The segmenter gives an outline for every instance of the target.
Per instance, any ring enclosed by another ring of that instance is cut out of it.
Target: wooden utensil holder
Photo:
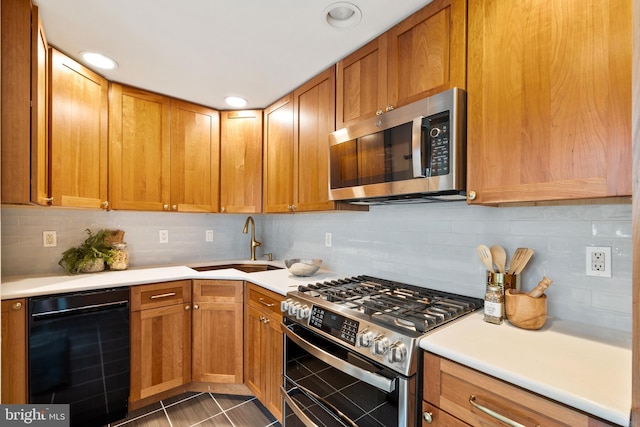
[[[505,310],[508,321],[515,326],[525,329],[535,330],[539,329],[545,324],[547,312],[547,295],[545,294],[538,298],[530,297],[527,293],[512,289],[505,290]]]

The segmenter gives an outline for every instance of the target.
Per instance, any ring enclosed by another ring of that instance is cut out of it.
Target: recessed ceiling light
[[[362,15],[360,9],[352,3],[346,2],[338,2],[330,5],[323,11],[323,20],[332,27],[340,29],[352,28],[360,22]]]
[[[225,103],[230,106],[236,108],[241,108],[246,106],[248,102],[247,100],[241,97],[235,96],[228,96],[224,98]]]
[[[89,64],[102,69],[115,69],[118,65],[116,61],[102,54],[94,52],[86,51],[82,51],[80,54],[81,58]]]

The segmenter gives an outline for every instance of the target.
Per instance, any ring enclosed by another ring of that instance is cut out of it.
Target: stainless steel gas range
[[[307,284],[287,294],[287,299],[282,303],[284,340],[284,385],[281,390],[285,402],[283,419],[285,427],[300,426],[400,426],[415,426],[417,421],[418,371],[419,339],[430,331],[482,307],[483,302],[479,299],[366,276]]]

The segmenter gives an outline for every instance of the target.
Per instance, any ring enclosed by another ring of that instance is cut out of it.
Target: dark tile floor
[[[192,426],[213,427],[280,427],[280,423],[275,419],[255,397],[223,394],[201,393],[186,393],[156,403],[132,412],[124,419],[109,425],[111,427],[182,427]]]

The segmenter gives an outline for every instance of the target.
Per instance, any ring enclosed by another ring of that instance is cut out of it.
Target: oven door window
[[[382,390],[323,361],[289,339],[285,339],[285,390],[284,423],[285,427],[296,426],[305,426],[304,417],[319,426],[366,426],[385,427],[398,425],[399,415],[399,390],[406,389],[406,380],[386,368],[375,365],[343,347],[328,341],[316,334],[303,328],[294,327],[296,334],[319,349],[353,365],[389,379],[392,391]]]

